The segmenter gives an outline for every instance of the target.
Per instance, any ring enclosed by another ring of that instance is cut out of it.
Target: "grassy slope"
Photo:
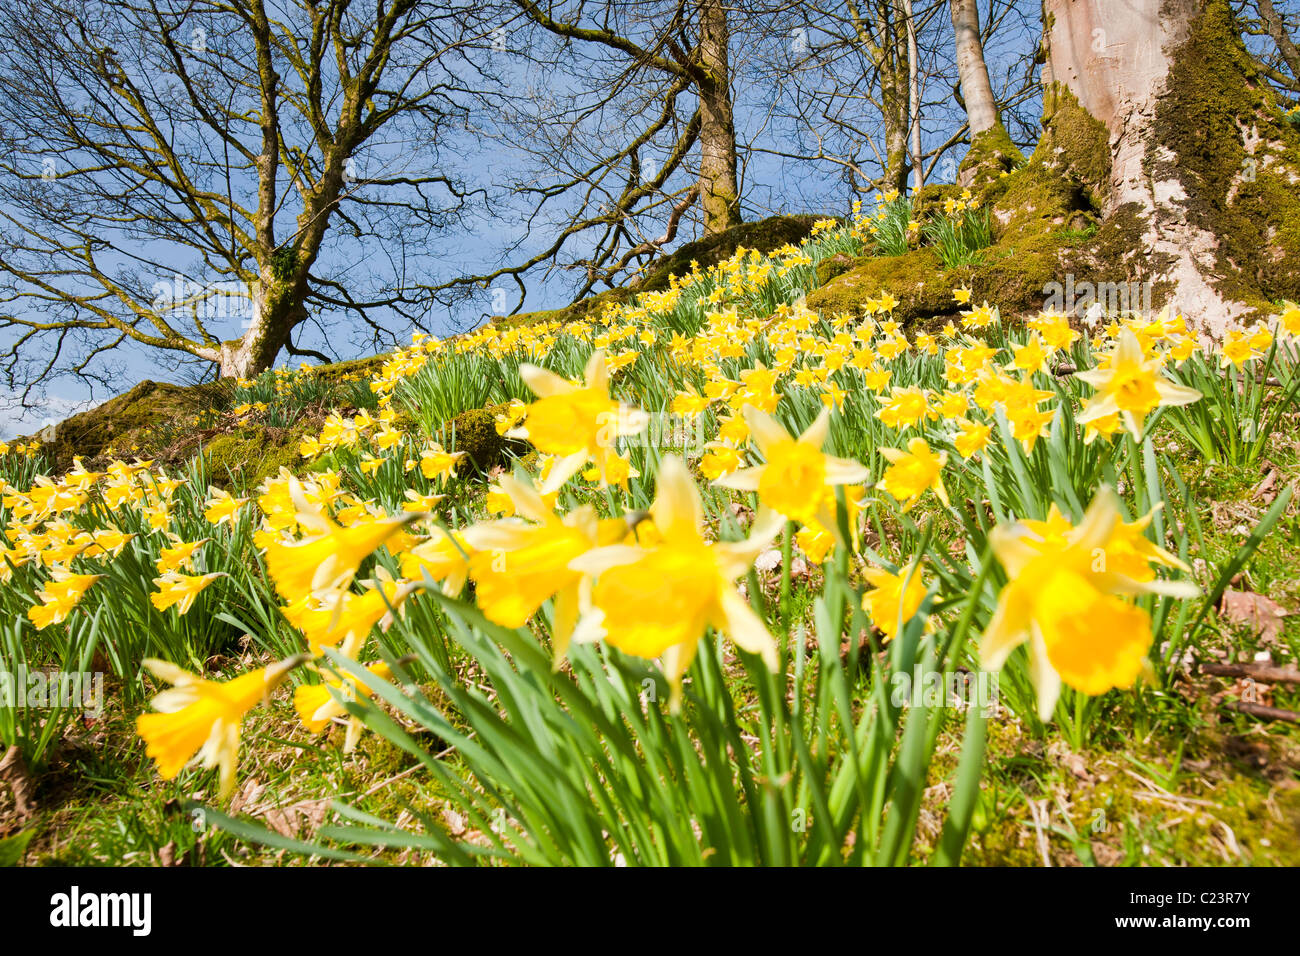
[[[1070,742],[1058,729],[1044,737],[1006,716],[991,722],[984,796],[966,861],[987,864],[1300,864],[1300,728],[1284,723],[1264,724],[1221,707],[1241,691],[1230,680],[1190,676],[1177,695],[1113,694],[1099,700],[1105,712],[1091,739]],[[115,708],[113,689],[106,687],[107,713],[68,740],[36,787],[37,829],[28,860],[45,863],[157,864],[168,860],[195,866],[302,859],[249,845],[186,814],[181,802],[195,796],[184,783],[159,782],[132,727],[134,716]],[[381,817],[397,818],[407,803],[438,804],[412,759],[370,733],[352,756],[340,755],[334,741],[310,738],[295,725],[282,688],[275,707],[256,710],[245,725],[238,808],[286,834],[311,832],[329,815],[321,799],[338,796]],[[1262,470],[1208,468],[1183,451],[1185,471],[1205,505],[1201,517],[1211,552],[1229,552],[1240,542],[1239,524],[1257,519],[1263,510],[1254,491]],[[1249,566],[1245,585],[1295,610],[1300,604],[1300,571],[1293,560],[1300,542],[1300,520],[1293,505]],[[955,732],[933,767],[926,799],[935,809],[944,804],[957,753]],[[1213,645],[1234,660],[1248,660],[1260,647],[1250,632],[1222,621]],[[1273,435],[1267,457],[1283,476],[1300,471],[1300,446],[1289,429]],[[140,450],[184,457],[199,450],[168,432],[144,433],[136,437]],[[1300,620],[1293,616],[1270,651],[1280,664],[1300,658]],[[287,429],[293,439],[345,393],[327,392]],[[251,440],[236,420],[213,412],[210,438],[230,435]],[[1275,706],[1300,709],[1300,689],[1277,689],[1269,700]],[[9,794],[0,789],[0,824],[12,811]],[[233,673],[242,666],[231,659],[222,669]]]

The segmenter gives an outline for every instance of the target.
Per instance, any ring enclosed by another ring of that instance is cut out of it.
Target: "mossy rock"
[[[706,268],[731,257],[738,248],[755,249],[765,255],[787,244],[797,245],[812,232],[813,225],[824,216],[801,214],[772,216],[752,223],[743,223],[721,233],[690,242],[647,266],[640,280],[619,288],[609,289],[558,309],[516,314],[495,319],[494,324],[511,327],[556,321],[569,322],[582,318],[598,316],[607,306],[627,303],[638,293],[666,289],[673,275],[689,274],[693,260]]]
[[[84,457],[89,464],[102,457],[132,457],[133,446],[141,444],[146,432],[162,427],[176,427],[185,422],[195,420],[203,413],[229,404],[229,389],[219,383],[188,387],[145,380],[126,392],[90,410],[74,415],[43,433],[43,452],[54,474],[64,472],[72,466],[74,457]]]
[[[279,428],[262,425],[244,425],[233,431],[215,435],[202,443],[201,449],[207,461],[209,480],[216,486],[227,489],[245,491],[255,489],[265,479],[278,473],[282,466],[297,471],[302,461],[299,452],[300,443],[308,428],[301,424],[288,428]]]
[[[932,247],[922,247],[894,257],[872,257],[807,296],[808,307],[828,315],[844,312],[859,316],[863,303],[887,291],[900,301],[893,314],[894,318],[906,325],[922,318],[955,311],[950,283],[946,280],[939,256]]]
[[[865,262],[866,257],[855,257],[841,252],[817,262],[816,271],[818,286],[824,286],[833,279],[858,266]]]
[[[507,402],[496,406],[467,410],[443,425],[442,433],[449,447],[465,453],[465,458],[475,473],[482,475],[506,463],[507,453],[524,453],[527,448],[526,443],[506,438],[496,431],[496,416],[505,412],[508,407]],[[471,473],[462,468],[459,472],[463,475]]]
[[[319,379],[332,382],[339,382],[357,378],[368,379],[379,373],[384,363],[391,357],[391,352],[378,355],[313,367],[313,374]]]

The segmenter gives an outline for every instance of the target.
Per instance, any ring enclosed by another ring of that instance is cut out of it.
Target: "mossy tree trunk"
[[[977,0],[950,0],[950,11],[954,34],[956,61],[963,103],[967,115],[971,147],[959,171],[959,183],[964,186],[978,185],[1014,167],[1022,158],[1003,126],[992,89],[981,40]]]
[[[1066,0],[1045,0],[1045,131],[1040,150],[1076,173],[1100,212],[1104,226],[1122,222],[1137,255],[1127,262],[1136,279],[1152,283],[1154,303],[1179,309],[1195,327],[1215,334],[1270,310],[1274,302],[1300,294],[1300,150],[1300,133],[1284,120],[1275,97],[1252,63],[1226,0],[1137,0],[1097,4]],[[1096,155],[1104,141],[1107,155]]]
[[[721,0],[702,0],[699,10],[700,26],[700,75],[698,83],[700,108],[700,195],[704,216],[704,234],[712,236],[741,223],[737,169],[737,154],[728,60],[729,35],[726,10]]]
[[[873,65],[879,86],[879,105],[883,129],[884,155],[876,154],[881,167],[881,189],[906,192],[912,164],[909,154],[909,131],[912,127],[909,71],[914,61],[908,50],[909,15],[902,0],[884,0],[868,5],[859,4],[856,0],[848,0],[847,5],[856,39]]]
[[[909,60],[904,43],[905,25],[900,22],[900,11],[895,9],[893,3],[879,5],[886,10],[878,15],[880,31],[885,40],[880,44],[878,65],[881,89],[881,106],[886,150],[884,180],[887,189],[906,192],[911,165],[909,153],[909,131],[911,127],[910,103]]]

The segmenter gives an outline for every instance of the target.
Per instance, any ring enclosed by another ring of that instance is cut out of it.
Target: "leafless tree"
[[[784,30],[792,38],[785,55],[776,59],[772,79],[780,88],[780,125],[789,132],[792,149],[772,149],[791,161],[840,167],[846,184],[856,193],[878,188],[904,190],[910,177],[914,187],[936,175],[950,178],[956,174],[955,151],[971,138],[954,51],[953,23],[948,3],[941,0],[846,0],[828,5],[800,4],[788,13]],[[1027,14],[1021,0],[992,0],[986,16],[977,20],[979,40],[987,44],[995,35],[1016,34],[1010,44],[1019,46],[997,88],[988,88],[996,109],[1016,121],[1015,132],[1021,142],[1032,142],[1038,126],[1021,123],[1020,107],[1033,108],[1039,95]]]
[[[1252,44],[1252,52],[1258,69],[1281,92],[1293,101],[1300,101],[1300,48],[1295,38],[1300,37],[1300,5],[1293,0],[1243,0],[1232,5],[1246,38],[1263,38],[1266,42],[1262,44]]]
[[[498,206],[514,212],[516,235],[492,269],[451,279],[445,289],[516,285],[515,308],[522,304],[533,276],[553,277],[557,270],[579,274],[570,296],[578,300],[600,286],[614,286],[662,251],[688,222],[709,236],[742,222],[740,159],[734,118],[732,53],[755,28],[752,19],[735,26],[735,8],[719,0],[503,0],[492,15],[512,25],[498,33],[498,49],[514,62],[513,88],[505,94],[506,106],[485,124],[497,139],[501,167],[510,170]]]
[[[392,0],[364,7],[342,0],[110,0],[5,0],[0,7],[0,312],[0,336],[9,386],[23,391],[62,373],[102,379],[115,347],[132,341],[214,367],[223,375],[247,376],[267,368],[284,348],[297,355],[293,333],[305,323],[344,316],[379,339],[391,336],[393,323],[421,320],[429,306],[426,277],[416,264],[442,229],[458,221],[473,193],[459,179],[447,143],[468,133],[470,111],[492,85],[482,71],[483,25],[473,5]]]

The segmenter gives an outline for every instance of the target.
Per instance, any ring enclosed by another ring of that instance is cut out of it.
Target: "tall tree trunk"
[[[881,92],[881,103],[885,146],[884,181],[887,189],[906,193],[909,170],[909,100],[905,33],[900,29],[901,9],[896,0],[882,5],[877,14],[877,29],[880,36],[878,64]]]
[[[955,38],[957,68],[972,141],[981,134],[1001,124],[991,85],[982,47],[977,0],[951,0],[950,9]]]
[[[1095,125],[1109,150],[1109,164],[1092,184],[1104,219],[1136,253],[1129,267],[1157,286],[1156,298],[1180,309],[1194,326],[1218,334],[1230,325],[1272,310],[1270,300],[1300,296],[1300,189],[1300,133],[1283,120],[1274,95],[1255,73],[1226,0],[1127,0],[1123,3],[1044,0],[1046,141],[1079,169],[1097,165],[1081,129]]]
[[[982,46],[977,0],[950,0],[950,11],[954,32],[956,59],[964,108],[967,114],[971,146],[959,170],[958,182],[964,186],[978,185],[1014,167],[1022,158],[1003,126],[993,93]]]
[[[913,170],[913,188],[918,194],[924,186],[924,177],[920,109],[919,55],[912,0],[903,0],[907,32],[909,92],[909,118],[911,149],[911,162]]]
[[[847,0],[857,40],[869,57],[874,68],[880,89],[879,104],[883,126],[884,156],[876,155],[882,167],[881,188],[886,191],[905,192],[910,168],[908,134],[909,127],[908,58],[904,45],[904,33],[900,32],[900,22],[905,18],[900,0],[879,0],[869,17],[863,14],[855,0]]]
[[[699,11],[701,77],[698,82],[701,120],[700,131],[701,156],[700,167],[700,193],[704,216],[704,231],[706,235],[719,233],[741,222],[737,168],[737,155],[728,59],[729,36],[726,11],[722,0],[701,0]]]

